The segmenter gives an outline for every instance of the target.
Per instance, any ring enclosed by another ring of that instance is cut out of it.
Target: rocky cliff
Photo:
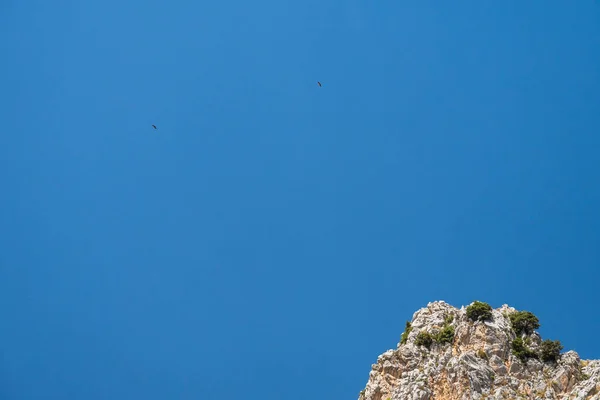
[[[582,361],[575,351],[561,352],[560,342],[544,341],[535,330],[540,327],[534,314],[518,311],[506,305],[494,310],[486,304],[477,302],[466,308],[458,309],[442,301],[429,304],[415,313],[395,350],[390,350],[379,356],[370,373],[367,385],[359,395],[359,400],[404,400],[555,399],[600,400],[600,360]],[[478,304],[488,307],[487,314],[475,312]]]

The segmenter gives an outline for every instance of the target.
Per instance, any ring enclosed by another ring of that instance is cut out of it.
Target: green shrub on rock
[[[509,319],[514,330],[517,335],[527,334],[528,335],[532,334],[534,330],[539,328],[540,326],[538,318],[535,315],[528,311],[519,311],[513,313],[509,315]]]
[[[401,344],[405,344],[407,342],[408,336],[412,330],[411,322],[407,321],[405,327],[405,331],[402,333],[400,342]]]
[[[480,301],[476,301],[467,307],[466,311],[467,317],[474,321],[481,321],[490,320],[492,317],[492,307],[488,304]]]
[[[449,325],[446,325],[436,334],[435,339],[436,342],[443,345],[448,343],[452,343],[454,338],[455,331],[453,326]]]
[[[590,379],[590,375],[586,374],[587,373],[582,373],[580,376],[581,380],[586,380]]]
[[[487,354],[483,349],[479,349],[477,352],[477,356],[482,359],[487,360],[489,360],[489,358]]]
[[[423,346],[427,348],[431,348],[430,347],[433,342],[433,336],[429,333],[425,331],[420,331],[415,340],[415,345],[419,346]]]
[[[511,344],[512,354],[520,360],[525,363],[529,358],[537,358],[537,354],[533,351],[527,347],[522,338],[518,337],[519,338],[514,339]]]
[[[454,319],[454,314],[448,314],[445,318],[444,322],[446,326],[452,323]]]
[[[560,353],[564,348],[560,342],[561,341],[544,340],[540,346],[539,354],[542,361],[547,362],[556,362],[560,356]]]

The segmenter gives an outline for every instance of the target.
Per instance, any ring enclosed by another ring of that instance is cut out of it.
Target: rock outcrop
[[[570,351],[561,354],[554,360],[542,362],[539,357],[542,340],[539,334],[535,331],[518,335],[512,325],[510,315],[518,311],[506,305],[491,311],[491,317],[483,321],[474,321],[468,317],[466,307],[458,309],[442,301],[430,303],[414,314],[409,328],[395,350],[390,350],[379,356],[370,373],[367,385],[359,395],[359,400],[499,400],[517,399],[546,400],[552,399],[600,400],[600,360],[582,361],[576,352]],[[522,338],[531,356],[527,357],[518,357],[513,354],[512,342],[518,337]],[[441,330],[454,334],[441,340]]]

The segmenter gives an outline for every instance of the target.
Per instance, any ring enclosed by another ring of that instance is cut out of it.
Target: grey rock
[[[367,384],[359,399],[366,400],[477,400],[533,399],[548,400],[600,400],[600,360],[582,361],[575,351],[564,352],[556,363],[543,363],[536,359],[530,359],[524,364],[511,353],[511,343],[515,338],[508,316],[517,310],[506,305],[492,311],[492,320],[472,322],[466,315],[466,307],[456,308],[442,301],[436,301],[415,312],[411,321],[412,329],[405,344],[398,344],[396,349],[389,350],[379,356],[370,373]],[[449,315],[454,316],[451,324],[455,330],[453,343],[442,345],[434,343],[429,350],[415,344],[416,336],[422,331],[434,334],[443,328]],[[533,351],[537,350],[543,338],[535,332],[528,337],[528,347]]]

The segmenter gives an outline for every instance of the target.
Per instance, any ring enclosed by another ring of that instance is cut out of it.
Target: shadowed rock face
[[[556,362],[543,362],[532,358],[523,363],[511,353],[511,342],[517,337],[511,326],[509,315],[517,310],[506,305],[492,311],[492,320],[472,322],[467,316],[465,307],[458,309],[439,300],[415,312],[411,321],[412,329],[405,343],[379,356],[370,373],[368,383],[359,396],[359,400],[498,400],[523,399],[600,400],[600,360],[582,361],[575,351],[564,352]],[[436,335],[445,325],[453,326],[455,334],[452,343],[444,344],[434,343],[428,348],[414,344],[421,331]],[[538,332],[523,336],[529,349],[536,351],[542,341]]]

